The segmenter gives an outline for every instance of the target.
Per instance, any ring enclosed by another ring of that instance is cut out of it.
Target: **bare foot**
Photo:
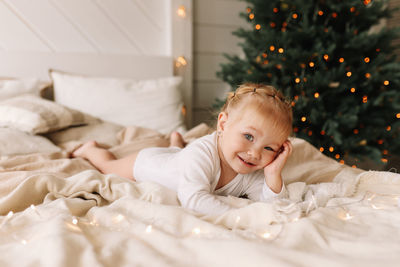
[[[183,139],[182,135],[178,132],[172,132],[170,138],[170,146],[173,146],[177,147],[184,148],[186,144]]]
[[[99,146],[96,141],[89,141],[80,146],[71,153],[71,157],[81,157],[85,159],[87,158],[86,155],[86,153],[90,148],[95,147],[99,147]]]

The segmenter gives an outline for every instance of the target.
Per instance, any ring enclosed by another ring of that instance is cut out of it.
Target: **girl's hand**
[[[283,144],[281,149],[276,156],[274,160],[264,167],[264,174],[266,179],[267,185],[273,190],[271,191],[277,192],[279,193],[282,187],[282,182],[281,173],[284,166],[288,158],[292,151],[292,145],[290,141],[286,140]]]

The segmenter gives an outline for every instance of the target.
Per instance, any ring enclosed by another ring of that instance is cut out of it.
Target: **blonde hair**
[[[290,135],[292,131],[293,116],[291,102],[278,90],[272,86],[263,84],[249,83],[244,83],[237,88],[235,92],[229,92],[227,99],[220,112],[229,112],[238,108],[241,104],[245,103],[250,100],[254,100],[258,102],[258,108],[268,110],[268,112],[275,121],[279,125],[283,126],[284,130]]]

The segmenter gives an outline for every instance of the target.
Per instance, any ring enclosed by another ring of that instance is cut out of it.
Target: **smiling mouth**
[[[238,157],[241,161],[242,162],[246,165],[249,166],[254,166],[256,165],[252,163],[245,160],[239,156]]]

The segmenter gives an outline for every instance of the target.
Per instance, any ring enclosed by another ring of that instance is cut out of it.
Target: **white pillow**
[[[4,101],[0,102],[0,126],[12,128],[32,134],[47,133],[73,126],[81,125],[98,122],[99,120],[91,116],[63,106],[52,101],[47,100],[30,94],[26,94],[8,99]]]
[[[181,77],[169,77],[150,80],[137,80],[101,77],[90,77],[70,74],[59,72],[53,70],[49,73],[53,81],[54,93],[54,98],[56,102],[68,107],[72,108],[99,118],[103,120],[115,123],[124,126],[139,126],[157,130],[163,133],[168,133],[174,130],[185,130],[182,112],[183,103],[181,99],[181,95],[178,87],[181,82]]]
[[[38,153],[47,153],[58,152],[62,150],[47,139],[41,136],[37,136],[28,134],[15,129],[7,128],[0,128],[0,155],[3,156],[17,155],[21,154]]]
[[[39,96],[41,89],[45,87],[47,83],[38,79],[34,78],[26,78],[22,79],[0,79],[0,101],[3,100],[20,95],[30,93],[28,94],[33,94]]]

